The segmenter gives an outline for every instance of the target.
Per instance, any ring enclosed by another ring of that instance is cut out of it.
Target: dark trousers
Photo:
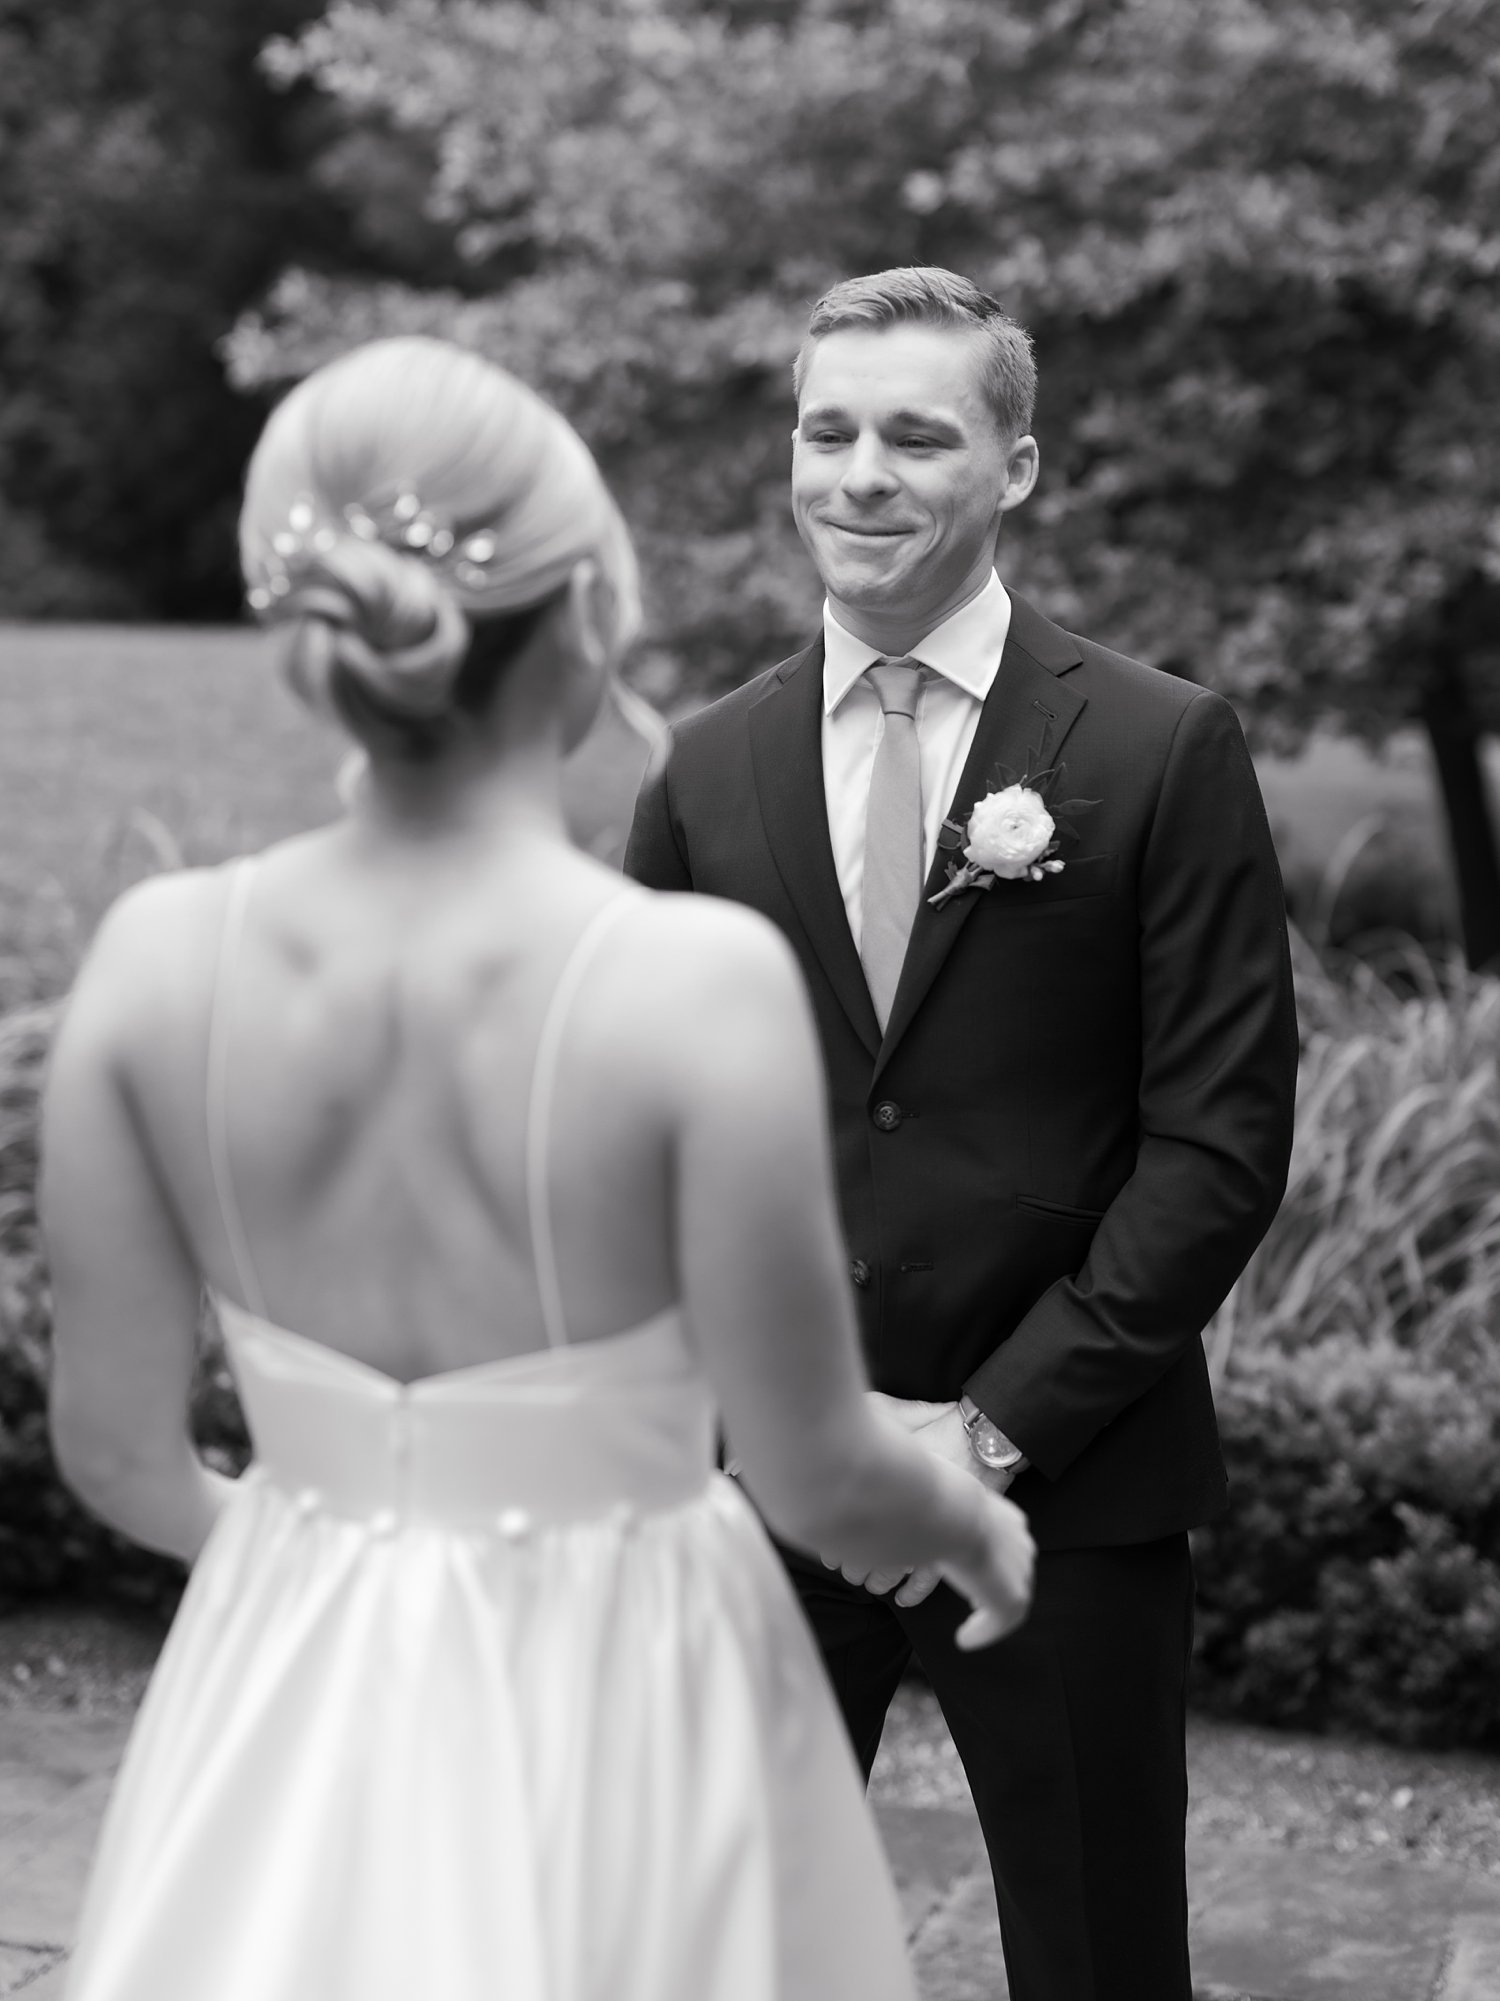
[[[1183,1534],[1142,1545],[1044,1552],[1038,1560],[1033,1608],[1024,1627],[992,1648],[964,1654],[951,1641],[965,1607],[945,1585],[916,1608],[900,1609],[798,1555],[787,1559],[867,1778],[873,1765],[887,1709],[913,1652],[928,1676],[966,1771],[993,1869],[1011,2001],[1191,2001],[1185,1871],[1185,1694],[1192,1628],[1193,1583],[1187,1536]]]

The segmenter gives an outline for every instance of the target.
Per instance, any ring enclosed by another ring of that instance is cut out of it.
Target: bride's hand
[[[969,1556],[937,1565],[922,1565],[910,1571],[867,1569],[859,1565],[825,1558],[829,1568],[839,1569],[847,1581],[879,1596],[896,1587],[893,1603],[905,1607],[921,1603],[944,1580],[966,1597],[973,1609],[955,1633],[956,1645],[968,1651],[992,1644],[1023,1622],[1031,1603],[1035,1548],[1023,1510],[999,1494],[985,1491],[977,1480],[979,1514]]]
[[[1032,1594],[1035,1548],[1023,1511],[1001,1495],[981,1493],[978,1544],[973,1558],[941,1565],[942,1577],[971,1602],[973,1610],[957,1629],[954,1642],[961,1650],[973,1650],[992,1644],[1020,1625],[1029,1611]]]
[[[869,1401],[921,1443],[933,1455],[958,1468],[997,1495],[1005,1494],[1016,1474],[983,1467],[973,1455],[957,1403],[900,1399],[872,1390],[868,1392]],[[936,1565],[922,1565],[907,1573],[896,1571],[851,1577],[847,1566],[843,1574],[851,1581],[881,1596],[896,1586],[893,1603],[906,1609],[924,1602],[941,1580],[941,1572]]]

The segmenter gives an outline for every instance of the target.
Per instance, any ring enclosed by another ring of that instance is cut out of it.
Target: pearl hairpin
[[[486,566],[494,559],[498,546],[494,535],[481,528],[460,540],[453,526],[425,507],[416,491],[403,487],[388,507],[374,512],[357,502],[346,504],[340,512],[348,531],[363,542],[380,542],[440,565],[450,561],[454,581],[469,588],[481,588],[490,581]],[[316,502],[311,495],[298,495],[289,509],[286,525],[271,536],[270,555],[263,563],[264,579],[247,590],[247,601],[253,611],[264,612],[290,593],[296,573],[337,546],[338,530],[326,520],[319,522]]]

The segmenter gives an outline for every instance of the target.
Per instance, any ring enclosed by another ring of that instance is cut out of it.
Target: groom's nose
[[[862,432],[854,440],[843,470],[842,485],[851,498],[866,500],[882,498],[897,490],[898,483],[891,466],[884,441],[876,433]]]

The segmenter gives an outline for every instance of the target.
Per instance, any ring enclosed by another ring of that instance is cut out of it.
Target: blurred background
[[[35,1093],[54,1010],[104,903],[147,869],[213,860],[329,815],[338,750],[280,691],[266,641],[242,625],[233,533],[243,464],[268,407],[309,366],[374,333],[430,330],[499,357],[554,398],[594,446],[638,535],[649,617],[630,680],[659,711],[680,714],[804,643],[818,600],[787,506],[792,361],[810,302],[837,277],[905,262],[969,273],[1034,332],[1041,366],[1042,488],[1007,530],[1003,574],[1053,618],[1231,698],[1255,746],[1295,924],[1305,1051],[1297,1155],[1283,1216],[1208,1337],[1238,1501],[1200,1545],[1200,1700],[1253,1718],[1500,1750],[1500,880],[1489,733],[1500,724],[1500,20],[1487,0],[405,0],[0,0],[0,1603],[82,1591],[170,1599],[174,1575],[95,1529],[52,1480],[42,1417],[48,1301],[34,1223]],[[616,719],[584,750],[572,787],[580,838],[617,856],[645,752]],[[243,1449],[231,1392],[210,1346],[199,1404],[204,1439],[228,1461]]]

